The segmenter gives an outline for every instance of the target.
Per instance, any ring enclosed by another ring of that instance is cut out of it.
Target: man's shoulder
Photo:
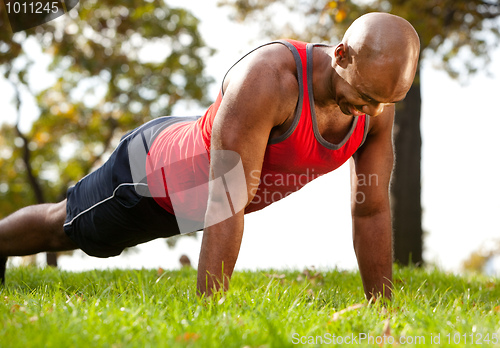
[[[277,82],[290,83],[292,79],[297,83],[297,68],[293,54],[288,47],[278,42],[274,42],[260,47],[244,57],[229,71],[226,79],[228,83],[233,77],[245,78],[257,76],[261,80],[273,80]]]
[[[267,45],[259,48],[244,58],[234,66],[228,74],[224,85],[224,89],[233,87],[240,88],[244,85],[254,86],[254,97],[259,96],[263,92],[272,98],[281,105],[286,105],[295,106],[299,93],[299,84],[297,78],[297,67],[292,53],[289,48],[282,44],[277,43]]]
[[[298,69],[301,69],[303,67],[298,67],[294,55],[290,49],[286,46],[282,44],[276,43],[264,47],[264,49],[259,53],[261,54],[260,58],[264,64],[264,62],[270,65],[281,78],[285,78],[284,82],[287,82],[286,78],[293,79],[297,84],[298,74]]]

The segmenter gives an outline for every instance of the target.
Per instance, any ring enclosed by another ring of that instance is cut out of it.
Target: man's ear
[[[342,43],[341,43],[336,46],[334,53],[335,53],[335,58],[336,64],[344,68],[347,66],[348,62],[348,54],[347,47]]]

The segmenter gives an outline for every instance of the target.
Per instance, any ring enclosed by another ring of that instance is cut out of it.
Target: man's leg
[[[8,256],[21,256],[34,254],[47,251],[63,251],[76,249],[77,247],[65,233],[63,229],[63,225],[66,217],[66,200],[56,204],[45,204],[30,206],[23,208],[4,219],[0,220],[0,282],[3,282],[5,275],[5,265]]]

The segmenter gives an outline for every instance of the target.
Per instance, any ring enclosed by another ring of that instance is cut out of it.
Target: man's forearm
[[[233,272],[240,248],[243,231],[243,210],[228,219],[217,224],[208,227],[204,229],[203,238],[198,268],[197,288],[200,295],[206,294],[208,296],[212,295],[213,290],[220,290],[222,286],[224,290],[228,290],[229,280]]]
[[[391,215],[389,210],[372,215],[366,216],[353,216],[353,243],[364,288],[367,299],[373,297],[377,297],[381,294],[387,298],[391,298],[392,290],[392,236]]]

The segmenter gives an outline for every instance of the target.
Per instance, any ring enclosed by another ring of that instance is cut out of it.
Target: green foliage
[[[480,68],[484,68],[490,61],[489,52],[500,43],[500,23],[497,19],[500,15],[500,5],[497,1],[483,0],[462,1],[444,0],[420,1],[391,1],[377,0],[374,5],[378,8],[385,8],[390,12],[400,15],[410,21],[420,35],[423,54],[435,54],[435,61],[440,61],[440,66],[448,72],[451,77],[457,78],[461,72],[474,73]]]
[[[460,72],[473,73],[490,61],[489,53],[500,41],[500,24],[497,19],[500,15],[500,4],[493,0],[428,0],[424,1],[416,0],[405,1],[395,0],[358,1],[352,0],[292,1],[264,0],[221,0],[219,5],[230,6],[234,9],[233,19],[240,21],[246,20],[259,23],[265,35],[275,38],[282,37],[289,37],[306,41],[318,42],[323,41],[334,43],[340,39],[349,25],[362,14],[375,11],[389,12],[400,16],[410,21],[420,35],[422,51],[427,55],[433,55],[443,68],[453,77],[458,77]],[[280,20],[270,20],[279,16]]]
[[[193,100],[204,105],[211,103],[206,96],[206,89],[211,80],[205,73],[204,59],[213,53],[204,43],[198,31],[199,20],[182,8],[172,8],[161,0],[139,1],[89,0],[81,2],[80,10],[75,10],[55,21],[13,35],[8,24],[4,7],[0,6],[0,71],[13,86],[17,95],[33,94],[40,113],[27,134],[21,134],[18,127],[26,115],[20,114],[8,124],[1,125],[0,150],[0,218],[24,205],[62,199],[68,186],[80,179],[103,161],[123,134],[154,117],[171,114],[173,106],[181,100]],[[56,82],[42,91],[34,91],[30,80],[37,76],[31,67],[37,58],[28,53],[30,45],[38,46],[51,58],[50,71]],[[42,197],[32,194],[38,184]],[[19,98],[13,102],[19,111],[21,104]],[[34,180],[26,181],[31,172]],[[29,152],[29,164],[25,159]]]
[[[382,301],[368,306],[349,307],[365,301],[359,273],[336,271],[322,272],[306,271],[266,272],[235,272],[229,292],[205,301],[195,295],[196,272],[192,269],[164,272],[127,270],[94,271],[79,273],[63,272],[52,269],[19,268],[9,270],[6,286],[0,289],[0,346],[19,347],[100,346],[133,347],[293,347],[294,334],[316,337],[326,335],[349,336],[363,333],[375,336],[391,335],[396,341],[418,336],[425,337],[425,343],[417,346],[431,346],[429,337],[440,335],[442,346],[464,346],[463,335],[460,344],[453,344],[453,335],[486,334],[498,336],[500,313],[498,302],[500,287],[495,279],[478,277],[463,277],[419,269],[396,269],[394,300],[384,308]],[[450,334],[451,345],[447,344],[446,334]]]

